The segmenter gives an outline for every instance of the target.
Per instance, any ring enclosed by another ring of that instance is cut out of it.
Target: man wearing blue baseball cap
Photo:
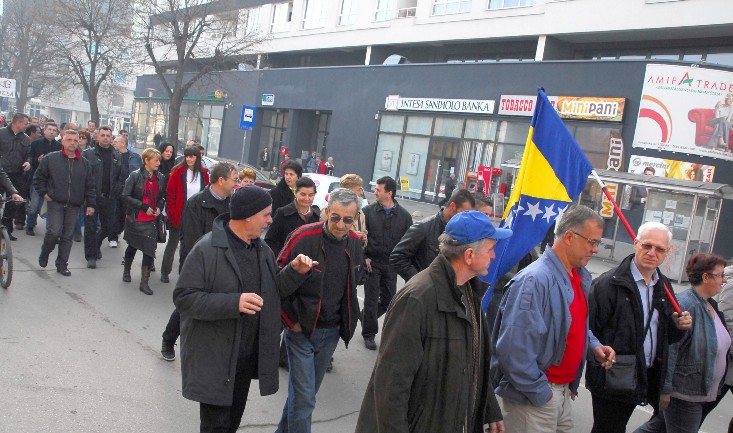
[[[451,218],[439,240],[440,253],[427,268],[415,275],[393,299],[386,314],[379,353],[360,411],[355,433],[382,431],[437,432],[453,431],[502,433],[504,429],[501,412],[488,378],[491,353],[491,344],[486,320],[479,307],[486,286],[476,277],[487,274],[490,262],[495,257],[494,246],[498,240],[510,237],[512,230],[494,228],[487,216],[479,211],[464,211]]]

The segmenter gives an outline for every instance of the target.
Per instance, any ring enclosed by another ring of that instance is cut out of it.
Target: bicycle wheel
[[[10,286],[12,280],[13,264],[12,250],[11,243],[8,232],[5,228],[2,228],[2,235],[0,238],[0,285],[6,289]]]

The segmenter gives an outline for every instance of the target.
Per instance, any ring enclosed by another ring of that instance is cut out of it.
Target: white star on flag
[[[564,206],[566,207],[560,208],[558,206],[557,217],[556,215],[555,221],[557,221],[561,219],[565,211],[568,209],[569,205]]]
[[[547,220],[548,224],[549,223],[553,215],[554,217],[556,214],[553,210],[554,204],[551,204],[549,207],[545,206],[545,212],[543,217],[542,218]]]
[[[542,212],[540,209],[540,202],[538,202],[534,204],[528,202],[529,209],[525,212],[525,215],[533,217],[532,218],[534,222],[536,220],[536,216],[542,214]]]

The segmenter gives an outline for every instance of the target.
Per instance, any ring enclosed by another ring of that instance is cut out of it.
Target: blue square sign
[[[242,113],[240,119],[240,129],[245,130],[249,130],[253,129],[255,121],[256,109],[254,106],[250,106],[242,105]]]

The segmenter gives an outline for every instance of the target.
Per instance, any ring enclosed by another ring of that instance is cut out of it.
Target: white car
[[[323,209],[327,207],[329,193],[339,187],[340,179],[339,177],[313,173],[303,173],[303,176],[308,177],[313,180],[316,186],[316,193],[313,204],[319,207],[319,209]],[[368,205],[368,202],[364,196],[362,196],[362,207]]]

